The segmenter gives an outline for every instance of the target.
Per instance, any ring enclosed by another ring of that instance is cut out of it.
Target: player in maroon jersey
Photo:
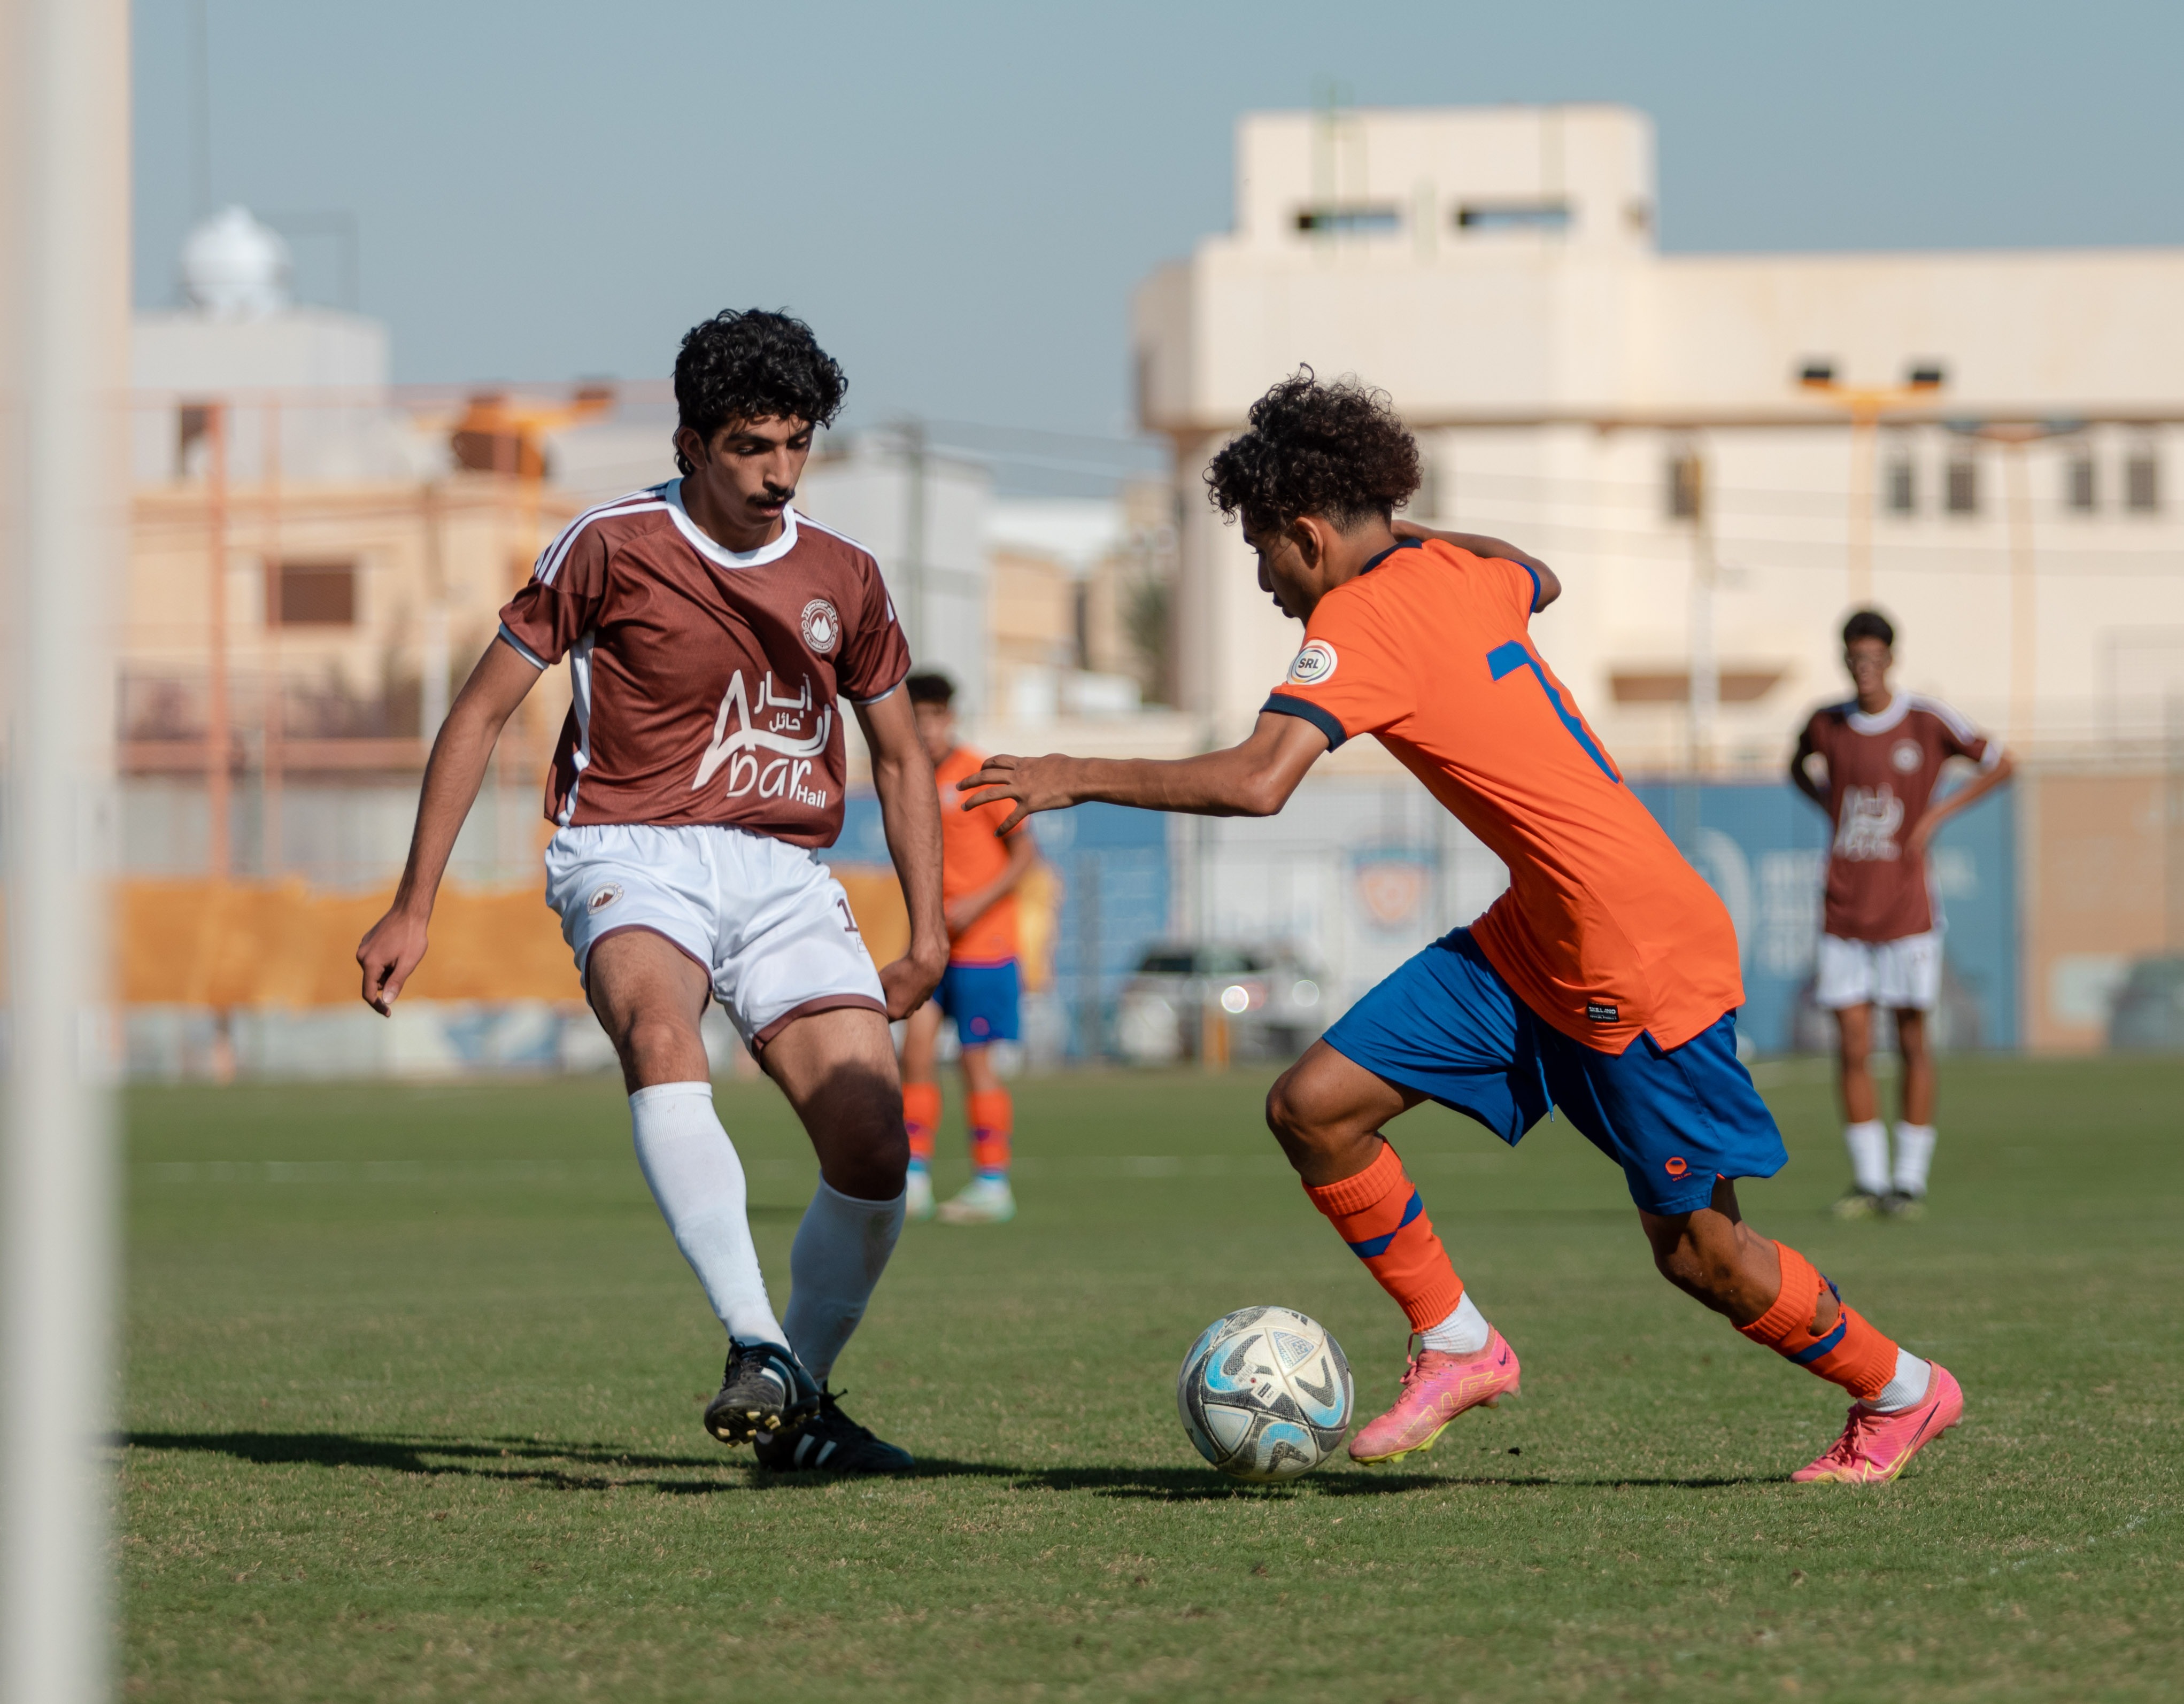
[[[582,514],[543,553],[452,708],[431,753],[409,859],[393,907],[359,947],[365,1001],[386,1013],[424,955],[432,899],[501,727],[545,669],[567,659],[573,699],[548,782],[547,895],[624,1071],[640,1169],[730,1339],[727,1372],[704,1421],[723,1443],[753,1442],[763,1467],[900,1472],[911,1458],[844,1416],[825,1384],[889,1256],[902,1223],[907,1148],[890,1022],[922,1005],[947,962],[936,785],[902,683],[911,657],[874,558],[791,505],[816,431],[838,414],[846,381],[800,320],[757,310],[720,315],[689,332],[675,365],[679,478]],[[793,1243],[791,1306],[776,1319],[748,1228],[744,1170],[716,1112],[699,1024],[710,998],[719,1000],[805,1123],[820,1161],[821,1182]],[[906,955],[876,969],[839,886],[815,854],[839,833],[846,775],[842,700],[861,723],[912,931]]]
[[[1857,696],[1814,713],[1789,767],[1791,782],[1830,815],[1834,832],[1827,865],[1823,933],[1819,944],[1815,999],[1838,1016],[1840,1084],[1854,1182],[1836,1208],[1845,1217],[1922,1212],[1935,1139],[1935,1080],[1927,1018],[1938,1005],[1942,967],[1942,916],[1929,888],[1926,853],[1940,825],[2007,780],[2013,766],[2008,753],[1941,701],[1894,691],[1888,684],[1894,630],[1884,616],[1869,609],[1852,615],[1843,631],[1846,664]],[[1892,1011],[1903,1061],[1902,1104],[1893,1165],[1868,1062],[1875,1007]],[[1938,800],[1934,791],[1945,766],[1954,758],[1977,766],[1967,783]],[[1809,766],[1815,755],[1825,763],[1825,780],[1816,780]]]

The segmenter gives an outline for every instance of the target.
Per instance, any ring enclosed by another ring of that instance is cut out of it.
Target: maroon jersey
[[[838,693],[862,704],[887,696],[908,672],[910,655],[874,558],[856,544],[788,510],[777,539],[750,553],[732,553],[703,533],[682,507],[677,480],[580,515],[539,558],[532,580],[502,609],[500,637],[539,668],[570,658],[573,697],[548,782],[546,815],[561,824],[728,825],[810,848],[832,844],[842,826],[847,764]]]
[[[1905,855],[1908,833],[1926,813],[1943,766],[1952,757],[1967,758],[1991,769],[2002,750],[1947,705],[1933,699],[1898,692],[1886,710],[1869,716],[1853,702],[1826,707],[1814,713],[1800,739],[1799,760],[1815,751],[1826,760],[1833,840],[1827,865],[1824,933],[1847,940],[1885,941],[1928,933],[1936,922],[1923,860]]]

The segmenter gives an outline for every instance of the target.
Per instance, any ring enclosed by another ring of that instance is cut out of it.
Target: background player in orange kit
[[[2009,778],[2011,758],[1944,703],[1890,688],[1894,629],[1884,616],[1869,609],[1852,615],[1843,629],[1846,667],[1857,690],[1854,699],[1817,710],[1803,730],[1789,771],[1792,783],[1830,815],[1833,829],[1817,959],[1816,1000],[1838,1017],[1840,1086],[1854,1180],[1836,1210],[1844,1217],[1921,1213],[1934,1147],[1936,1089],[1927,1017],[1939,1005],[1943,959],[1941,910],[1930,889],[1926,853],[1940,825]],[[1894,1167],[1868,1062],[1875,1006],[1892,1011],[1903,1066]],[[1952,759],[1969,760],[1978,770],[1968,783],[1938,801],[1933,795],[1943,769]],[[1825,782],[1816,781],[1808,765],[1815,755],[1824,761]]]
[[[961,1224],[1002,1222],[1013,1217],[1015,1206],[1010,1178],[1013,1112],[1011,1094],[992,1068],[989,1044],[1020,1038],[1020,988],[1017,888],[1037,858],[1034,838],[1023,827],[1000,833],[1010,810],[1003,804],[960,811],[955,783],[979,771],[983,757],[957,745],[952,682],[936,671],[909,675],[905,686],[943,799],[943,894],[950,944],[949,962],[934,999],[905,1023],[901,1062],[905,1125],[910,1140],[907,1216],[921,1219],[934,1216],[930,1165],[943,1103],[934,1055],[944,1015],[956,1025],[973,1167],[971,1184],[938,1210],[943,1222]]]
[[[1511,886],[1478,922],[1426,948],[1359,1001],[1278,1081],[1267,1117],[1315,1206],[1399,1305],[1422,1341],[1396,1404],[1351,1440],[1353,1458],[1384,1462],[1430,1445],[1457,1413],[1518,1387],[1518,1357],[1466,1292],[1383,1126],[1429,1098],[1472,1117],[1513,1144],[1552,1105],[1623,1169],[1659,1272],[1754,1340],[1852,1394],[1854,1403],[1838,1442],[1792,1476],[1799,1480],[1886,1481],[1963,1412],[1957,1381],[1880,1334],[1800,1254],[1742,1222],[1734,1180],[1774,1174],[1787,1160],[1777,1129],[1735,1051],[1735,1010],[1743,1000],[1736,936],[1724,908],[1635,796],[1530,639],[1529,623],[1562,590],[1546,565],[1499,541],[1394,524],[1420,480],[1418,448],[1382,396],[1351,381],[1324,386],[1306,371],[1268,392],[1206,471],[1212,496],[1257,554],[1260,585],[1306,629],[1304,643],[1243,744],[1179,761],[994,757],[966,787],[972,805],[1013,799],[1022,816],[1089,800],[1211,815],[1273,815],[1324,751],[1370,732],[1508,866]]]

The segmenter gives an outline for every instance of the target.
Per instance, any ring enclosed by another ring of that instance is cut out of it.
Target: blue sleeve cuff
[[[1537,571],[1528,563],[1518,563],[1531,579],[1533,592],[1529,613],[1535,615],[1542,607],[1543,587]]]
[[[1271,695],[1262,707],[1262,712],[1295,716],[1308,722],[1321,731],[1327,739],[1329,751],[1338,749],[1349,738],[1340,720],[1322,706],[1303,699],[1277,693]]]

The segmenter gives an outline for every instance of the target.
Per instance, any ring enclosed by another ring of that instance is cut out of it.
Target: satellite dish
[[[255,320],[280,313],[290,306],[291,254],[286,241],[240,206],[229,206],[194,226],[186,239],[181,258],[181,284],[186,302],[213,318],[226,320]]]

